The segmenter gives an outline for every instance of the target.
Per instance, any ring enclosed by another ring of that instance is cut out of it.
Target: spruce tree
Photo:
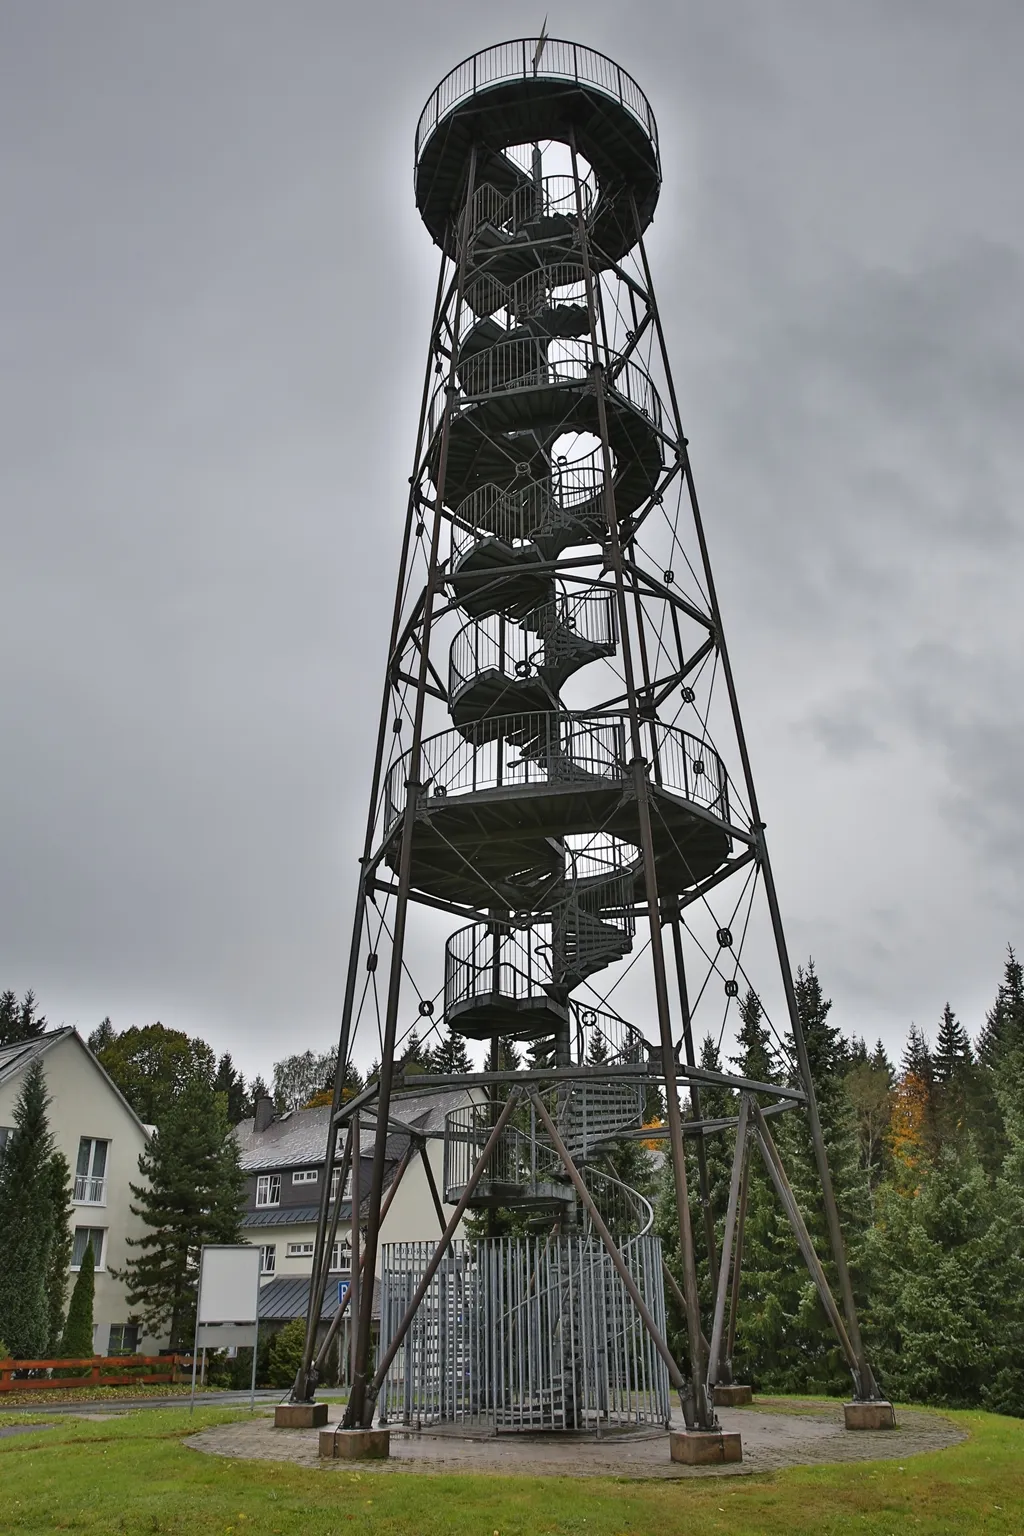
[[[227,1117],[230,1125],[237,1125],[246,1117],[248,1102],[244,1077],[236,1070],[230,1053],[224,1053],[219,1060],[216,1075],[214,1079],[214,1090],[224,1095]]]
[[[1009,1052],[1024,1048],[1024,970],[1012,946],[1008,946],[1003,979],[998,989],[995,1003],[986,1018],[986,1022],[978,1038],[978,1058],[985,1067],[997,1072]]]
[[[969,1141],[945,1143],[915,1191],[908,1195],[890,1186],[879,1195],[879,1218],[867,1241],[870,1306],[865,1320],[875,1338],[878,1364],[892,1393],[913,1401],[963,1407],[981,1405],[1024,1416],[1024,1336],[1019,1301],[1024,1283],[1024,1205],[1019,1188],[990,1185]]]
[[[86,1359],[93,1356],[93,1320],[95,1277],[95,1256],[91,1241],[86,1246],[69,1304],[67,1317],[57,1351],[58,1357],[68,1359]]]
[[[271,1091],[261,1076],[257,1075],[249,1085],[247,1097],[245,1118],[252,1118],[255,1114],[260,1099],[273,1098]]]
[[[89,1034],[87,1042],[90,1050],[97,1055],[114,1044],[117,1038],[117,1032],[114,1028],[109,1016],[105,1016],[98,1027]]]
[[[125,1270],[129,1306],[139,1310],[144,1330],[150,1334],[170,1330],[170,1348],[181,1351],[192,1346],[200,1249],[203,1244],[238,1242],[244,1185],[235,1137],[230,1134],[223,1102],[206,1077],[197,1074],[171,1104],[161,1125],[138,1160],[145,1183],[130,1186],[136,1202],[130,1209],[144,1220],[147,1230],[141,1238],[127,1240],[135,1251]]]
[[[69,1166],[63,1154],[56,1150],[51,1156],[47,1165],[51,1231],[47,1271],[48,1340],[46,1352],[51,1353],[58,1347],[64,1322],[64,1310],[73,1244],[72,1222],[74,1207],[72,1199],[73,1185]]]
[[[762,1004],[753,989],[748,989],[739,1006],[740,1025],[736,1036],[737,1055],[731,1059],[734,1067],[751,1080],[770,1083],[778,1080],[778,1062],[769,1031],[765,1024]]]
[[[47,1020],[37,1012],[35,995],[29,988],[20,1004],[13,990],[9,989],[0,994],[0,1047],[20,1043],[37,1037],[44,1032]]]
[[[1005,1095],[1005,1068],[1024,1047],[1024,975],[1012,945],[1008,949],[1003,979],[999,986],[995,1002],[978,1037],[976,1070],[974,1075],[971,1111],[971,1123],[983,1166],[991,1179],[999,1177],[1006,1147],[1007,1131],[1003,1106]]]
[[[850,1053],[838,1027],[830,1021],[832,1002],[825,997],[812,960],[798,969],[795,980],[796,997],[817,1101],[825,1151],[855,1292],[862,1292],[862,1245],[871,1217],[868,1181],[862,1166],[856,1119],[846,1088]],[[793,1388],[805,1390],[845,1390],[850,1383],[846,1362],[812,1281],[801,1276],[791,1312],[780,1296],[791,1323],[793,1351],[791,1368]],[[822,1200],[820,1180],[806,1113],[798,1109],[782,1117],[777,1140],[799,1205],[834,1295],[839,1295],[838,1279]]]
[[[431,1069],[434,1073],[450,1075],[470,1073],[474,1070],[466,1045],[464,1037],[449,1028],[445,1036],[439,1043],[433,1052]]]
[[[933,1059],[934,1091],[934,1118],[937,1141],[939,1145],[951,1138],[968,1135],[970,1115],[975,1094],[975,1067],[973,1051],[967,1031],[958,1020],[947,1001],[940,1022]]]
[[[792,1321],[801,1287],[799,1250],[777,1198],[755,1140],[751,1138],[749,1154],[748,1197],[741,1265],[741,1300],[733,1375],[758,1387],[783,1388],[789,1385]],[[739,1052],[730,1061],[739,1075],[755,1080],[778,1083],[782,1075],[760,1003],[749,991],[740,1008]],[[777,1133],[781,1121],[774,1117],[770,1124]]]
[[[16,1358],[45,1358],[51,1336],[51,1310],[48,1292],[53,1244],[61,1239],[52,1196],[60,1173],[47,1115],[48,1101],[42,1064],[37,1058],[28,1065],[14,1113],[14,1125],[0,1168],[0,1312],[0,1334]],[[67,1163],[62,1157],[64,1179],[68,1177]]]

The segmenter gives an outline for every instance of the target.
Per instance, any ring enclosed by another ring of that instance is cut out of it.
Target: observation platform
[[[502,151],[513,146],[553,139],[568,142],[574,138],[579,156],[590,165],[599,191],[587,226],[596,264],[618,261],[636,242],[637,221],[645,229],[653,217],[661,182],[657,127],[648,99],[630,75],[606,56],[568,40],[518,39],[475,53],[453,69],[432,93],[420,117],[415,138],[415,190],[418,209],[435,243],[452,251],[474,142],[479,147],[476,184],[488,182],[509,193],[530,180]]]
[[[507,716],[485,722],[489,739],[476,742],[455,729],[423,741],[423,781],[412,849],[412,884],[421,891],[450,900],[487,908],[497,894],[513,908],[528,904],[523,891],[553,873],[551,839],[600,830],[637,846],[642,839],[629,766],[627,722],[620,716]],[[662,897],[684,892],[725,864],[739,829],[730,826],[725,768],[715,751],[681,729],[658,724],[655,782],[650,787],[655,854]],[[395,868],[410,763],[407,753],[393,764],[385,784],[385,860]]]

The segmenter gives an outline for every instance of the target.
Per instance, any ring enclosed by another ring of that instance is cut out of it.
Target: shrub
[[[274,1387],[292,1387],[301,1362],[305,1336],[305,1318],[297,1318],[284,1326],[271,1340],[269,1351],[269,1372],[270,1384]]]

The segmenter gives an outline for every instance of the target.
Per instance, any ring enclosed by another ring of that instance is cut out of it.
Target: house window
[[[139,1325],[135,1323],[110,1324],[107,1356],[126,1355],[133,1355],[138,1352],[139,1334]]]
[[[306,1170],[297,1170],[292,1173],[292,1184],[315,1184],[318,1180],[318,1170],[314,1168]]]
[[[351,1239],[343,1238],[336,1241],[333,1246],[330,1269],[336,1272],[348,1272],[351,1262]]]
[[[330,1176],[330,1198],[338,1201],[338,1185],[341,1181],[341,1170],[337,1166]],[[348,1173],[345,1179],[345,1191],[342,1200],[352,1200],[352,1169],[348,1169]]]
[[[263,1275],[273,1275],[276,1268],[276,1244],[268,1244],[260,1247],[260,1270]]]
[[[103,1205],[106,1201],[106,1175],[109,1141],[82,1136],[79,1147],[74,1188],[74,1199],[75,1203]]]
[[[312,1256],[314,1252],[314,1244],[311,1240],[310,1242],[292,1242],[287,1245],[287,1256],[290,1258]]]
[[[276,1206],[280,1204],[281,1182],[280,1174],[258,1176],[256,1190],[256,1206]]]
[[[103,1265],[104,1243],[106,1229],[87,1227],[76,1227],[74,1233],[71,1266],[72,1271],[80,1269],[87,1247],[91,1242],[96,1269],[101,1269]]]

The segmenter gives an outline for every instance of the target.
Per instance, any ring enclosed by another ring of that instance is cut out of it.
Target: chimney
[[[261,1097],[255,1106],[254,1127],[254,1133],[260,1133],[266,1130],[274,1120],[275,1114],[275,1107],[273,1099],[266,1097]]]

